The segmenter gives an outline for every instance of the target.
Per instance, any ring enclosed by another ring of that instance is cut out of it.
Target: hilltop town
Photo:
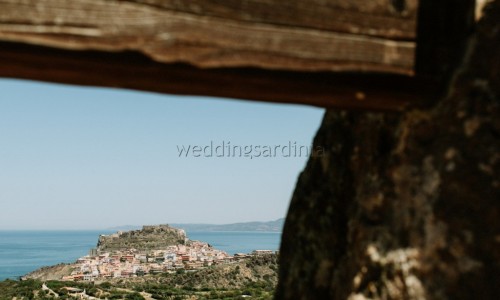
[[[110,235],[101,235],[96,248],[90,250],[88,255],[80,258],[73,264],[56,266],[52,268],[41,269],[27,275],[25,279],[31,278],[44,280],[49,279],[68,281],[75,281],[100,282],[115,278],[127,278],[166,273],[178,273],[198,270],[216,265],[231,264],[255,256],[273,254],[272,250],[255,250],[251,253],[230,255],[224,251],[215,249],[206,242],[189,240],[184,231],[166,225],[144,226],[142,230],[120,232]]]
[[[6,280],[0,283],[0,300],[8,300],[85,299],[89,300],[110,299],[134,300],[207,299],[239,299],[249,297],[268,300],[272,299],[277,282],[278,254],[270,250],[255,250],[250,253],[230,255],[224,251],[216,249],[206,242],[190,240],[184,231],[167,225],[145,226],[141,229],[100,236],[96,248],[90,249],[89,254],[78,259],[73,263],[42,268],[23,277],[21,281]]]
[[[101,299],[130,300],[191,300],[222,299],[233,300],[251,297],[251,299],[272,300],[277,282],[278,255],[274,254],[268,255],[253,255],[248,258],[226,264],[214,265],[196,270],[187,270],[182,272],[155,274],[140,276],[133,276],[129,278],[110,278],[103,281],[72,281],[28,279],[22,281],[6,280],[0,282],[0,300],[46,300],[50,299],[69,300],[76,299],[97,300]]]

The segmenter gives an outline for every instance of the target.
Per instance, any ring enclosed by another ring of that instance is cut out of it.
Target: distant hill
[[[227,224],[220,225],[212,224],[169,224],[173,227],[183,229],[187,231],[193,232],[220,231],[244,231],[267,232],[281,232],[283,228],[285,218],[282,218],[274,221],[262,222],[247,222]]]
[[[220,231],[234,231],[277,232],[281,232],[283,228],[285,219],[281,218],[273,221],[263,222],[246,222],[227,224],[210,224],[188,223],[173,223],[169,224],[170,226],[192,232]],[[112,231],[123,231],[136,230],[141,228],[143,226],[137,225],[125,225],[106,229]]]
[[[109,231],[125,231],[138,230],[142,228],[142,225],[121,225],[123,226],[119,226],[107,228],[104,230]]]

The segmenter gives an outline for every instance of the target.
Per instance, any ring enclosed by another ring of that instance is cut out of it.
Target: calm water
[[[89,249],[95,247],[99,234],[110,234],[112,231],[0,231],[0,280],[21,276],[43,266],[48,266],[63,262],[68,263],[73,262],[78,258],[87,254]],[[186,232],[190,239],[208,242],[214,247],[225,251],[230,254],[239,253],[247,253],[257,249],[278,250],[281,233],[243,232],[191,232]]]
[[[248,253],[254,250],[278,250],[282,233],[268,232],[270,233],[256,232],[189,232],[188,230],[187,234],[190,239],[207,242],[212,246],[217,249],[223,250],[230,254],[241,253]]]

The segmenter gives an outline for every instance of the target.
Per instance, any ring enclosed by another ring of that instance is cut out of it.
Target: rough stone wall
[[[500,299],[500,139],[500,0],[490,4],[469,43],[468,50],[449,87],[447,95],[433,107],[425,110],[412,110],[399,114],[328,111],[314,141],[315,145],[329,149],[323,157],[312,157],[298,180],[286,220],[281,248],[279,281],[276,299]]]

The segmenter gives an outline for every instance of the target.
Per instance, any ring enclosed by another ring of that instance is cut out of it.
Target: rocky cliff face
[[[99,237],[97,247],[99,252],[107,252],[116,250],[120,250],[132,248],[139,250],[163,249],[170,245],[185,244],[187,239],[185,231],[180,229],[174,228],[167,225],[158,225],[154,226],[145,226],[140,230],[136,230],[124,232],[120,232],[110,235],[102,235]]]
[[[427,110],[413,110],[399,114],[328,111],[314,141],[315,145],[329,149],[324,157],[312,157],[300,177],[289,210],[282,239],[279,281],[276,299],[500,299],[498,280],[500,276],[500,99],[500,32],[498,22],[500,18],[500,0],[491,4],[471,41],[463,64],[457,71],[449,87],[448,94],[434,107]]]

